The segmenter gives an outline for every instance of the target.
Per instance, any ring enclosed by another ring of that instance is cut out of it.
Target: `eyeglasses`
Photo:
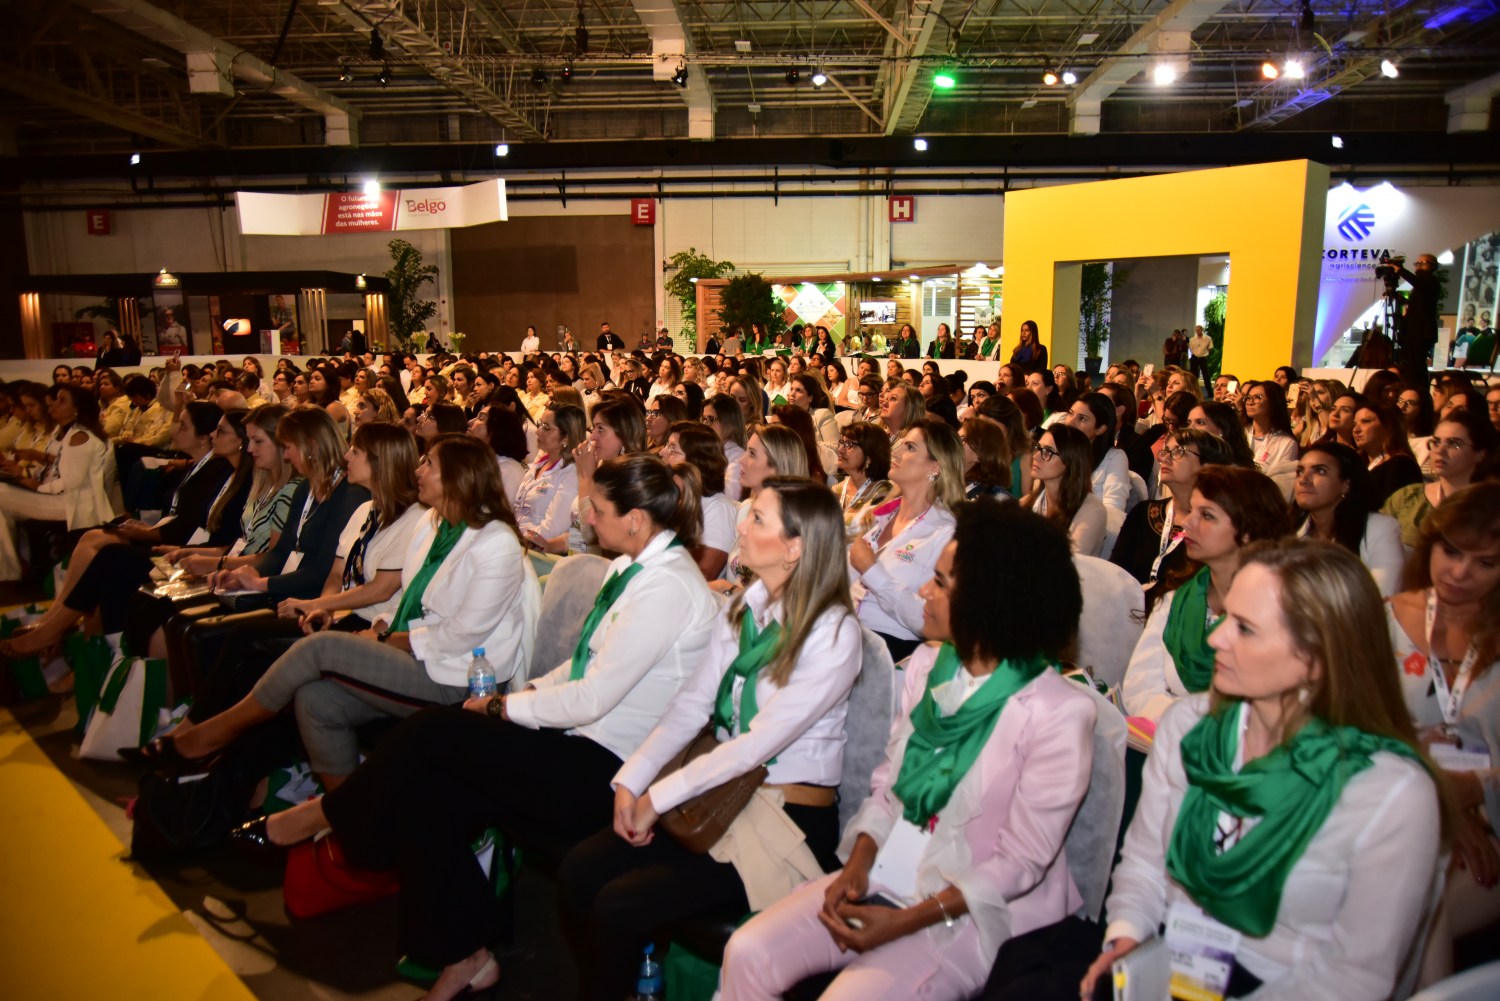
[[[1253,394],[1245,397],[1243,401],[1247,403],[1252,402],[1265,402],[1267,398],[1264,394]]]
[[[1404,411],[1417,409],[1420,405],[1418,400],[1398,400],[1396,405],[1398,409]]]
[[[857,442],[847,439],[841,438],[836,445],[836,451],[842,452],[862,447]]]
[[[1032,451],[1043,459],[1048,461],[1058,458],[1060,454],[1059,451],[1051,447],[1037,443],[1032,445]]]
[[[1189,455],[1202,458],[1199,453],[1181,445],[1174,447],[1164,447],[1161,454],[1166,457],[1169,457],[1175,460],[1180,460]]]
[[[538,422],[536,425],[536,431],[541,432],[550,431],[555,429],[555,425],[545,422]]]
[[[706,414],[701,417],[701,423],[708,425],[715,425],[721,422],[717,416],[710,416]]]
[[[670,452],[677,455],[683,455],[685,454],[680,446],[670,442],[660,447],[659,454],[664,456]]]
[[[1469,447],[1470,443],[1462,439],[1433,437],[1428,439],[1427,444],[1429,451],[1436,451],[1440,449],[1447,451],[1459,452]]]

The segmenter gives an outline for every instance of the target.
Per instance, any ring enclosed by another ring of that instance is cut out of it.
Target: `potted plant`
[[[421,287],[428,282],[434,282],[438,273],[437,266],[423,263],[422,253],[404,239],[392,239],[387,246],[394,265],[385,274],[390,286],[388,297],[388,317],[393,341],[404,346],[407,351],[417,352],[422,350],[421,336],[425,331],[425,323],[437,313],[437,302],[420,298]]]
[[[1227,297],[1225,292],[1219,291],[1205,304],[1202,314],[1204,332],[1213,340],[1213,348],[1209,356],[1208,369],[1211,378],[1216,378],[1221,370],[1223,347],[1223,336],[1227,306]]]
[[[1096,262],[1084,264],[1081,271],[1080,290],[1080,339],[1084,349],[1085,369],[1090,377],[1097,378],[1102,366],[1101,348],[1110,336],[1112,292],[1123,282],[1110,263]]]
[[[771,338],[787,330],[784,304],[776,298],[769,283],[759,274],[746,274],[733,277],[723,289],[718,317],[723,327],[750,330],[755,323],[761,323]]]

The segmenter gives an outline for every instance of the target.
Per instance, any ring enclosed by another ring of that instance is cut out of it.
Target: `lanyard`
[[[903,535],[915,528],[923,521],[933,505],[931,503],[917,517],[910,522],[899,532],[895,533],[882,545],[873,550],[877,561],[882,553]],[[874,541],[878,541],[880,535],[888,524],[896,518],[900,510],[898,498],[895,508],[886,522],[874,524],[867,535],[867,540],[873,532],[872,546]]]
[[[178,485],[177,489],[173,493],[168,512],[169,515],[176,514],[181,492],[191,478],[200,470],[203,465],[213,457],[213,453],[209,451],[193,464]]]
[[[309,493],[299,517],[298,528],[295,548],[300,548],[302,544],[302,535],[304,527],[314,511],[321,505],[322,501],[317,501],[309,485]],[[340,470],[335,473],[330,486],[329,493],[330,498],[342,480],[345,473]]]
[[[1164,522],[1161,532],[1158,553],[1151,566],[1148,581],[1153,583],[1157,580],[1161,563],[1181,542],[1184,533],[1180,529],[1175,531],[1173,523],[1174,513],[1174,499],[1169,498],[1164,513]]]
[[[1425,635],[1428,648],[1428,662],[1440,708],[1445,724],[1450,727],[1456,724],[1460,707],[1472,679],[1478,655],[1476,647],[1471,643],[1459,667],[1451,688],[1441,662],[1434,656],[1433,637],[1437,608],[1437,601],[1434,588],[1428,590],[1425,618]]]

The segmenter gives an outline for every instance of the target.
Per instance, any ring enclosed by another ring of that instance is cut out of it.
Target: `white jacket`
[[[422,662],[431,680],[443,685],[464,687],[474,648],[484,648],[500,685],[514,678],[524,682],[533,649],[540,606],[540,588],[515,532],[507,524],[492,522],[479,529],[468,528],[435,573],[422,596],[422,617],[410,620],[409,638],[413,654]],[[402,572],[402,586],[405,591],[420,568],[435,538],[438,522],[437,513],[430,512],[412,536]]]
[[[75,426],[68,431],[58,459],[58,475],[40,484],[36,492],[41,494],[60,495],[64,500],[68,530],[87,528],[107,523],[117,515],[111,499],[111,487],[117,484],[117,473],[111,446],[88,430]],[[86,440],[75,444],[76,437],[82,433]]]

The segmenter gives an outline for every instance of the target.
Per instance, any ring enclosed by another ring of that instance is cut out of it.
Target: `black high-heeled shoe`
[[[219,751],[197,758],[184,756],[176,747],[174,738],[168,734],[151,741],[139,748],[123,748],[118,752],[121,758],[129,762],[146,766],[163,775],[171,777],[209,773],[223,757]]]
[[[269,863],[282,863],[290,846],[279,845],[271,840],[267,826],[269,815],[261,815],[234,828],[229,835],[229,843],[235,850],[257,861]]]

